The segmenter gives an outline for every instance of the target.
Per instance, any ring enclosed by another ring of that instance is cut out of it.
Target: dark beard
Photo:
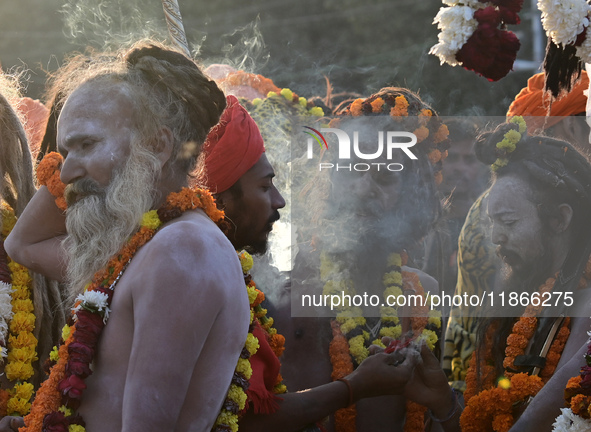
[[[552,256],[549,252],[550,248],[547,241],[543,240],[543,252],[541,256],[528,263],[522,262],[522,266],[518,271],[508,266],[503,269],[504,278],[502,287],[505,293],[537,292],[540,286],[550,277],[552,277],[551,270],[553,262]]]

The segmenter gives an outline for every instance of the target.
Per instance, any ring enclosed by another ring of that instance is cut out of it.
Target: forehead
[[[105,129],[120,129],[128,127],[134,124],[135,108],[130,90],[122,84],[116,83],[86,83],[73,92],[68,98],[60,114],[58,121],[58,141],[67,139],[69,134],[85,131],[95,133]]]
[[[263,178],[270,177],[274,176],[274,171],[264,152],[259,159],[240,179],[242,183],[259,180]]]
[[[488,204],[488,214],[492,216],[504,213],[522,213],[535,211],[535,206],[530,200],[531,189],[525,181],[515,176],[505,176],[497,179],[491,188],[489,193]]]

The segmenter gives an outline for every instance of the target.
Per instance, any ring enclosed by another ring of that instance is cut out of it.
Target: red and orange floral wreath
[[[543,307],[530,305],[515,323],[507,340],[503,365],[505,369],[504,377],[497,380],[494,371],[494,365],[489,362],[492,357],[492,338],[496,328],[491,327],[487,333],[484,350],[474,352],[466,378],[467,387],[464,395],[466,407],[460,418],[461,432],[477,432],[486,431],[507,432],[515,422],[514,407],[537,394],[554,373],[570,333],[570,319],[566,317],[552,343],[546,358],[546,363],[538,376],[525,373],[513,373],[509,371],[515,368],[514,362],[516,357],[523,354],[535,332],[538,322],[537,316]],[[587,264],[578,286],[579,289],[584,288],[591,279],[591,258]],[[557,277],[551,276],[539,289],[540,293],[551,292]]]
[[[395,339],[397,343],[407,343],[411,340],[423,340],[433,351],[438,339],[437,332],[441,327],[441,312],[436,310],[429,310],[428,300],[421,305],[414,305],[410,313],[410,335],[403,335],[400,321],[395,307],[381,307],[378,337],[373,339],[367,330],[367,324],[360,308],[338,308],[337,318],[331,321],[333,337],[329,347],[330,358],[333,370],[331,379],[338,380],[353,372],[354,368],[369,356],[369,345],[374,344],[385,347],[380,338],[385,336]],[[420,296],[427,297],[417,274],[409,271],[402,271],[402,266],[406,265],[408,258],[406,252],[391,254],[388,258],[388,270],[383,277],[384,291],[384,298],[391,296],[397,297],[405,291],[411,291]],[[323,291],[324,296],[340,290],[354,296],[352,281],[345,279],[339,279],[338,275],[343,273],[338,263],[333,262],[325,252],[321,256],[321,279],[326,281]],[[406,417],[404,432],[414,432],[423,431],[425,426],[425,415],[428,408],[410,401],[406,401]],[[356,432],[356,408],[353,404],[348,407],[338,410],[335,414],[335,429],[340,432]],[[401,336],[410,338],[402,341]]]
[[[85,388],[84,379],[92,373],[90,366],[94,350],[107,319],[114,288],[123,270],[138,249],[150,240],[162,224],[177,217],[189,209],[202,208],[213,221],[222,224],[224,212],[217,209],[213,197],[205,190],[184,188],[179,192],[170,194],[161,209],[146,212],[143,216],[140,229],[109,262],[104,270],[98,271],[84,294],[80,296],[73,310],[75,324],[64,326],[60,348],[55,347],[50,359],[54,362],[49,379],[44,382],[33,405],[33,410],[25,419],[27,431],[44,431],[56,426],[72,432],[84,432],[84,422],[75,412],[80,403],[82,393]],[[286,392],[279,371],[280,366],[278,358],[284,350],[284,338],[272,327],[273,319],[266,316],[267,311],[260,305],[265,296],[258,288],[248,273],[252,265],[252,257],[243,251],[239,256],[243,270],[251,311],[249,332],[225,400],[212,429],[217,432],[238,431],[238,416],[247,409],[247,400],[251,401],[257,412],[268,412],[276,408],[276,402],[261,385],[265,371],[258,370],[254,383],[251,359],[257,354],[257,365],[274,360],[268,358],[270,352],[276,363],[274,368],[270,368],[276,377],[272,395]],[[49,153],[40,164],[37,171],[38,180],[56,197],[56,205],[64,211],[67,207],[63,194],[65,187],[59,178],[63,158],[57,153]],[[259,389],[248,390],[250,384]]]

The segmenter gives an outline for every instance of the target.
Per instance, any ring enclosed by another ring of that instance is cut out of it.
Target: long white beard
[[[132,151],[122,170],[115,173],[111,182],[105,189],[96,185],[84,188],[86,179],[69,186],[66,195],[70,192],[84,194],[89,193],[67,209],[66,226],[68,235],[64,243],[68,260],[67,277],[70,298],[74,298],[84,290],[85,285],[91,281],[94,274],[106,265],[111,257],[118,252],[129,238],[138,228],[143,214],[153,206],[155,181],[159,173],[160,165],[155,155],[147,150],[132,144]]]

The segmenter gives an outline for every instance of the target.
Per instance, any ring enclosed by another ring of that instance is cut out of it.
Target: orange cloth
[[[205,160],[205,183],[212,193],[219,193],[228,189],[248,171],[259,159],[265,150],[263,139],[255,122],[244,108],[240,104],[235,96],[229,95],[227,99],[227,106],[218,124],[212,129],[207,138],[204,146]]]
[[[587,72],[583,71],[580,80],[575,84],[570,92],[558,100],[550,103],[550,95],[544,96],[544,73],[539,73],[529,78],[527,87],[523,88],[516,97],[510,106],[507,112],[507,117],[518,116],[531,117],[526,119],[528,126],[528,131],[532,133],[548,128],[558,123],[561,119],[561,117],[570,116],[586,112],[587,97],[582,93],[589,88],[589,80]]]

